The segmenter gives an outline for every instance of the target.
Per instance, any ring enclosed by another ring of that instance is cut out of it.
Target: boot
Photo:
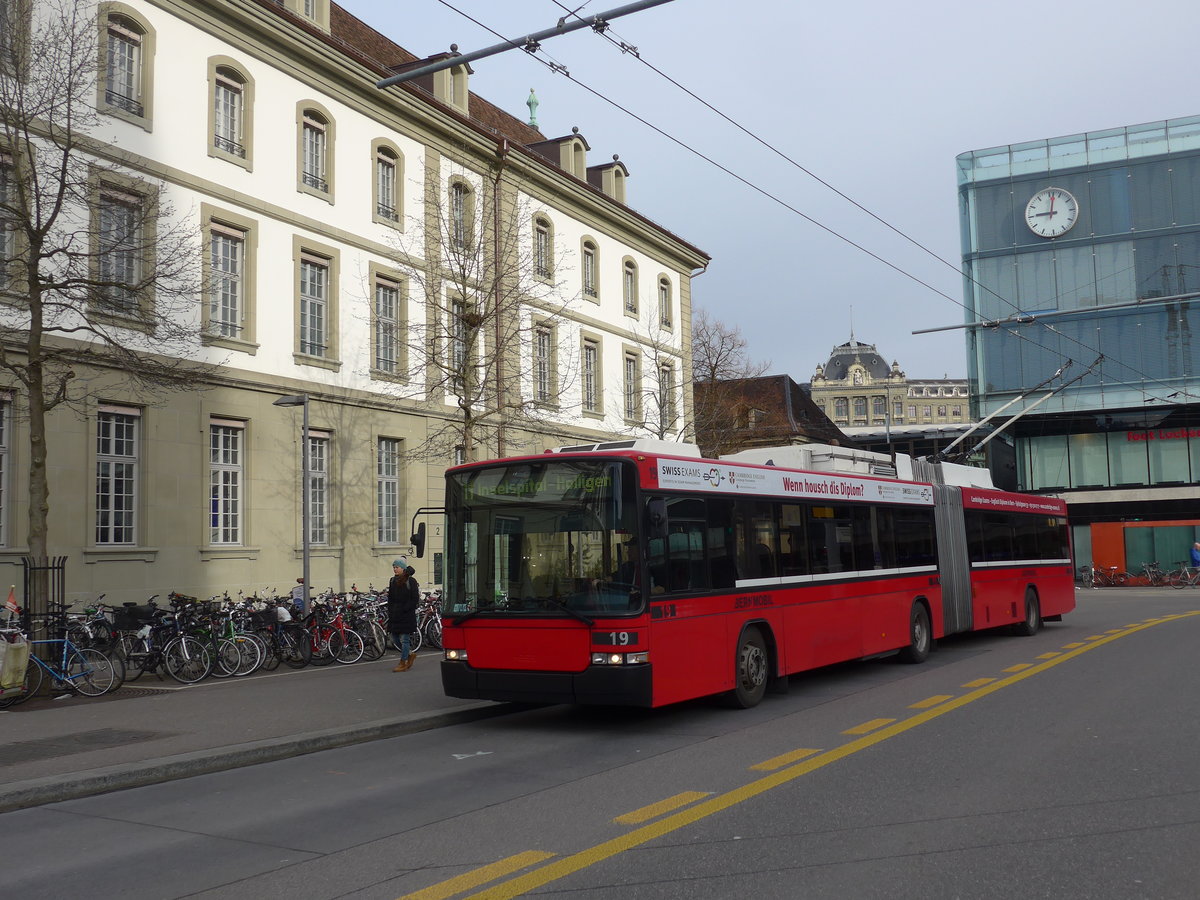
[[[406,671],[411,664],[405,661],[401,661],[393,668],[392,672],[401,672]]]
[[[406,669],[411,669],[416,659],[416,653],[411,653],[409,657],[407,662]]]

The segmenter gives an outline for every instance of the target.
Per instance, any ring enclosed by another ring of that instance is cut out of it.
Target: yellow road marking
[[[851,735],[865,734],[879,729],[896,721],[894,718],[880,718],[866,722],[847,730],[843,731],[842,734]]]
[[[1104,635],[1091,635],[1086,638],[1086,640],[1091,641],[1099,640],[1103,639]]]
[[[1154,626],[1141,625],[1033,666],[1021,666],[1024,670],[940,705],[894,723],[871,735],[867,735],[709,799],[655,822],[550,863],[540,868],[470,896],[465,900],[509,900],[666,835],[767,792],[963,707],[1118,639]],[[1198,610],[1184,614],[1179,617],[1200,615]]]
[[[993,682],[997,679],[986,676],[985,678],[980,678],[964,684],[963,687],[970,688],[975,688],[984,686]]]
[[[1004,669],[1003,671],[1009,673],[1017,673],[1030,668],[1034,664],[1022,663]]]
[[[1041,654],[1035,658],[1040,659],[1051,659],[1062,654],[1058,651],[1054,651]]]
[[[1081,642],[1072,642],[1064,645],[1063,649],[1073,649],[1086,645]]]
[[[1115,628],[1105,632],[1106,635],[1120,634],[1126,629],[1119,628]],[[1126,626],[1126,628],[1133,627],[1135,626]]]
[[[400,900],[444,900],[457,894],[477,887],[489,881],[512,874],[519,870],[553,857],[553,853],[538,851],[526,851],[482,867],[400,898]]]
[[[711,792],[698,792],[692,791],[682,793],[617,817],[612,821],[622,824],[640,824],[665,813],[670,812],[711,795]]]
[[[912,709],[922,709],[932,707],[951,699],[953,699],[953,695],[936,695],[909,706]]]
[[[820,749],[797,749],[748,767],[752,770],[765,771],[772,771],[820,752]]]

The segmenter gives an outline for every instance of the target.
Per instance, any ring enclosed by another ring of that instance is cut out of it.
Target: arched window
[[[459,181],[452,184],[450,190],[449,228],[451,245],[457,249],[465,249],[470,243],[472,238],[473,200],[469,186]]]
[[[154,35],[151,29],[138,18],[123,11],[111,10],[102,20],[103,35],[104,67],[99,80],[101,108],[104,112],[149,128],[153,62]]]
[[[659,320],[662,327],[669,328],[672,326],[673,319],[671,285],[670,280],[665,276],[660,276],[658,283],[658,294]]]
[[[582,244],[582,264],[581,268],[582,290],[584,296],[591,299],[598,299],[598,282],[597,278],[598,266],[598,250],[596,245],[593,241],[585,239]]]
[[[637,314],[638,310],[637,295],[638,291],[637,266],[632,260],[626,260],[623,265],[623,298],[625,312],[631,314]]]
[[[550,221],[546,216],[539,215],[534,218],[533,239],[533,263],[535,276],[542,279],[547,279],[551,277],[553,264],[553,229]]]
[[[329,159],[328,120],[316,110],[307,109],[303,111],[301,127],[301,181],[304,186],[316,192],[329,193]]]
[[[377,140],[374,152],[374,220],[394,225],[400,223],[402,167],[402,161],[398,151],[392,146]]]
[[[231,65],[210,60],[211,136],[210,155],[217,156],[246,167],[250,158],[251,118],[253,92],[252,84],[243,71]]]

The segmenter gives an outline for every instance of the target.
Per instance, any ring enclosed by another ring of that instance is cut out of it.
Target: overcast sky
[[[472,91],[525,120],[530,87],[539,95],[538,126],[550,138],[578,128],[590,144],[589,165],[619,155],[630,171],[627,200],[632,207],[709,254],[713,263],[693,281],[693,302],[744,333],[752,356],[803,383],[852,332],[914,377],[965,377],[966,355],[962,329],[915,336],[910,332],[963,322],[955,156],[964,151],[1199,114],[1198,0],[1152,0],[1114,5],[1081,0],[1008,0],[1004,3],[763,0],[677,0],[614,20],[608,35],[638,49],[641,58],[754,134],[750,138],[645,65],[587,29],[545,41],[539,58],[563,64],[581,87],[518,50],[473,62]],[[344,8],[419,57],[443,51],[455,42],[464,53],[497,44],[499,38],[454,10],[460,10],[509,39],[552,28],[565,10],[551,0],[339,0]],[[822,186],[774,150],[811,172],[951,265],[943,263]],[[625,6],[628,0],[591,0],[580,12],[589,15]],[[675,143],[613,106],[606,97],[682,143]],[[749,187],[688,150],[693,148],[754,185]],[[820,223],[815,225],[771,199],[775,197]],[[888,262],[881,262],[829,232],[835,232]]]

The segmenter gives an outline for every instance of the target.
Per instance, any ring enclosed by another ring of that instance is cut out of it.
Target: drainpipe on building
[[[502,339],[500,306],[501,293],[499,269],[500,247],[500,183],[510,150],[508,138],[499,138],[496,151],[499,162],[493,182],[493,303],[493,311],[495,323],[495,354],[497,425],[497,457],[501,458],[505,456],[504,415],[503,355],[504,349]]]

